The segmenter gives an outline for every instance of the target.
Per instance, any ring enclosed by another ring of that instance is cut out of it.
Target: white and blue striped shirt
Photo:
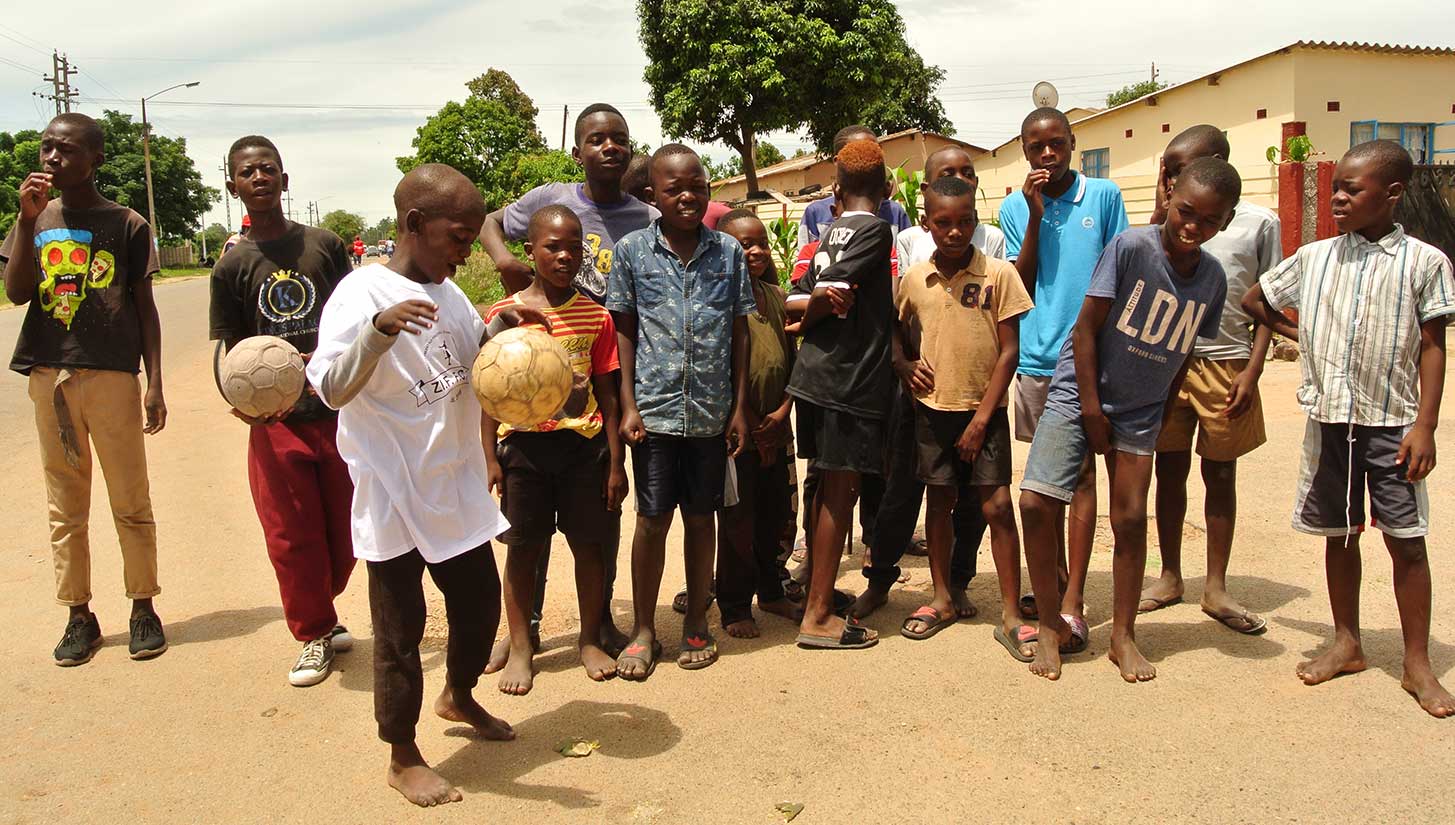
[[[1455,313],[1455,281],[1450,260],[1438,248],[1408,236],[1397,223],[1394,230],[1375,243],[1355,233],[1307,244],[1259,279],[1268,301],[1277,309],[1298,308],[1302,379],[1297,395],[1301,407],[1316,421],[1382,427],[1407,426],[1416,420],[1419,403],[1418,367],[1421,323]]]

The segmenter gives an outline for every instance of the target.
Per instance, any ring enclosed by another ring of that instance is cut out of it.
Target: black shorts
[[[925,484],[940,486],[996,486],[1009,485],[1011,480],[1011,438],[1008,414],[1004,408],[998,409],[991,415],[980,452],[972,463],[964,461],[956,448],[956,443],[975,415],[974,411],[940,411],[915,402],[916,477]]]
[[[799,399],[795,403],[798,455],[809,460],[812,466],[820,470],[849,471],[871,475],[884,475],[886,466],[887,431],[884,421],[824,407]]]
[[[638,515],[651,517],[667,515],[679,507],[684,515],[712,514],[722,508],[727,458],[726,442],[722,435],[706,437],[686,437],[648,433],[642,444],[632,446],[632,466]]]
[[[610,455],[606,437],[601,434],[588,440],[571,429],[547,432],[515,432],[499,443],[496,453],[504,475],[501,487],[501,508],[511,527],[500,536],[500,541],[508,546],[546,542],[558,530],[572,542],[603,543],[612,535],[621,512],[607,510],[604,491]]]
[[[1307,422],[1293,518],[1293,529],[1314,535],[1341,536],[1363,532],[1365,519],[1365,492],[1367,488],[1373,526],[1394,538],[1419,538],[1428,534],[1430,508],[1425,479],[1415,482],[1407,481],[1407,465],[1394,463],[1401,444],[1412,426],[1378,427],[1318,422],[1311,418]]]

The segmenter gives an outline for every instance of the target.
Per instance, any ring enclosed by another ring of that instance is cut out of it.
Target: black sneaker
[[[135,660],[148,659],[162,654],[167,648],[167,644],[160,619],[154,611],[148,610],[141,613],[133,615],[130,621],[130,641],[129,648],[131,658]]]
[[[292,686],[302,687],[314,685],[326,679],[331,669],[334,653],[331,636],[326,636],[306,643],[295,665],[289,673],[289,681]]]
[[[83,616],[79,615],[73,616],[66,625],[62,639],[55,649],[54,654],[57,665],[67,667],[85,664],[91,660],[95,652],[102,644],[102,636],[97,618],[93,612]]]
[[[337,624],[330,632],[329,636],[333,650],[336,652],[347,652],[352,649],[354,643],[354,639],[349,630],[343,624]]]

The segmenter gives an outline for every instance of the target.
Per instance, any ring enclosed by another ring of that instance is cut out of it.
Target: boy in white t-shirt
[[[360,268],[339,283],[323,310],[317,348],[308,366],[309,380],[329,407],[340,410],[336,444],[355,482],[351,521],[355,556],[367,562],[371,613],[375,639],[375,712],[380,738],[392,745],[388,783],[416,805],[429,806],[461,800],[461,793],[428,765],[415,744],[415,729],[423,699],[423,674],[418,650],[427,618],[421,577],[426,567],[445,599],[449,632],[445,687],[433,706],[437,716],[470,725],[485,739],[508,740],[516,736],[510,725],[489,715],[472,697],[500,619],[500,582],[489,541],[509,527],[490,494],[482,442],[482,410],[469,385],[469,369],[487,335],[486,325],[465,294],[448,279],[465,259],[486,215],[483,200],[471,181],[447,165],[425,164],[407,174],[394,192],[399,234],[397,250],[387,263]],[[536,310],[502,312],[492,332],[528,320],[549,326]]]

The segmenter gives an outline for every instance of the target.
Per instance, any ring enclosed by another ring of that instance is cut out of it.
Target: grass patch
[[[184,277],[206,276],[211,274],[211,270],[204,267],[178,267],[174,268],[164,268],[153,277],[156,279],[168,279]]]
[[[462,289],[473,304],[480,307],[488,307],[506,296],[498,272],[490,256],[478,249],[470,255],[465,264],[458,268],[454,277],[456,284]]]

